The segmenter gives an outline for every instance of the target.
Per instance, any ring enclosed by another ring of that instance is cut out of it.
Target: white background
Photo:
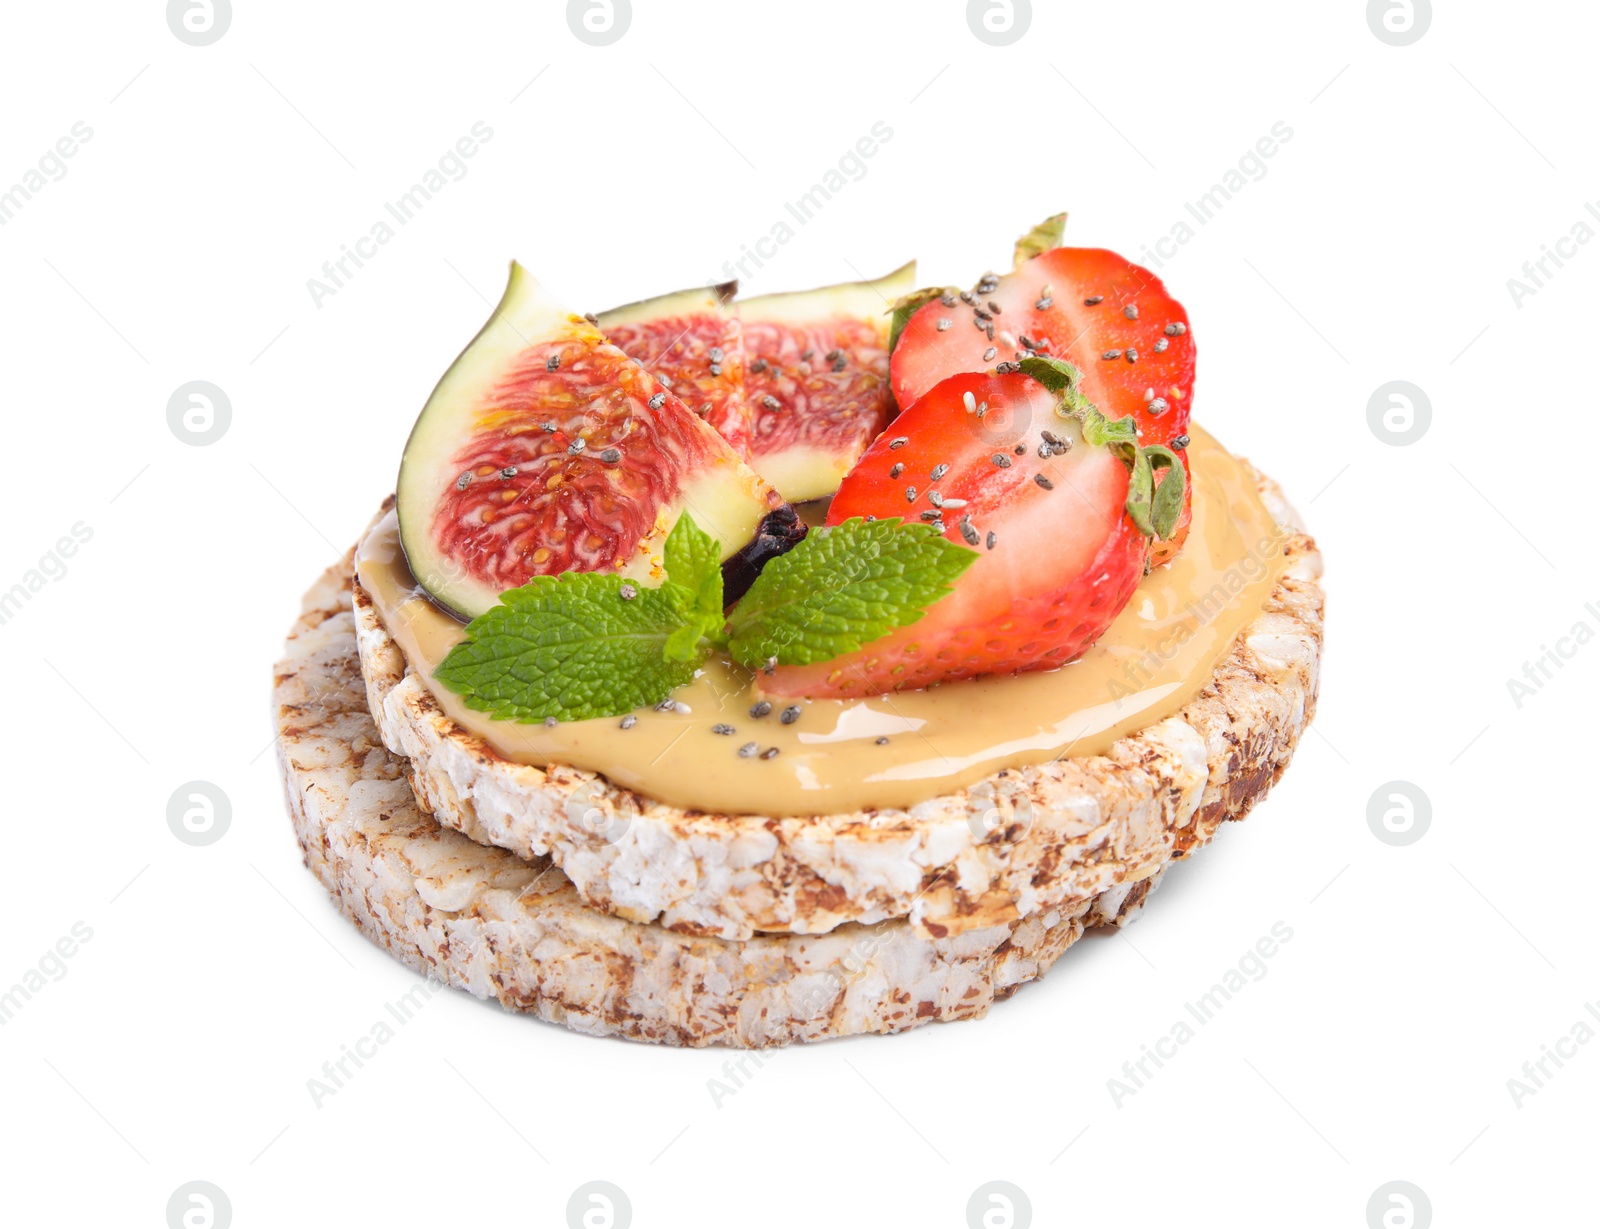
[[[598,49],[569,33],[562,4],[236,2],[230,30],[208,48],[174,38],[158,2],[7,6],[0,47],[0,191],[82,120],[94,136],[0,231],[5,417],[1,590],[20,580],[79,521],[94,535],[0,632],[4,679],[8,920],[0,939],[0,989],[17,979],[80,920],[94,936],[0,1031],[7,1224],[161,1226],[174,1188],[200,1178],[227,1192],[237,1226],[456,1223],[557,1226],[578,1183],[604,1177],[629,1193],[637,1226],[964,1225],[969,1194],[997,1177],[1027,1191],[1037,1224],[1365,1225],[1372,1192],[1398,1178],[1423,1188],[1438,1226],[1590,1222],[1600,1044],[1588,1044],[1518,1109],[1506,1084],[1600,1000],[1590,868],[1600,853],[1593,781],[1597,646],[1587,645],[1519,709],[1505,682],[1600,603],[1594,544],[1592,354],[1600,244],[1585,246],[1519,307],[1505,285],[1600,198],[1591,82],[1600,15],[1589,5],[1442,4],[1420,41],[1394,48],[1371,33],[1362,3],[1036,3],[1029,31],[1007,48],[978,41],[958,0],[746,4],[638,0],[625,37]],[[1070,209],[1069,241],[1142,254],[1279,120],[1293,139],[1159,270],[1189,309],[1200,348],[1197,419],[1279,479],[1310,522],[1328,561],[1328,656],[1317,722],[1267,804],[1170,877],[1138,926],[1090,939],[984,1021],[778,1052],[718,1109],[706,1088],[730,1056],[594,1040],[441,994],[339,1094],[315,1109],[305,1083],[418,981],[341,919],[299,861],[270,748],[269,673],[304,588],[355,536],[391,485],[404,435],[434,380],[486,315],[513,255],[583,311],[717,277],[879,119],[893,138],[746,286],[763,292],[881,273],[916,255],[925,285],[1005,267],[1014,235],[1054,209]],[[468,169],[320,308],[306,285],[478,120],[494,131]],[[1106,1085],[1279,920],[1294,938],[1144,1089],[1117,1107]],[[191,849],[167,830],[167,798],[196,778],[232,799],[232,827],[216,845]],[[193,448],[167,429],[167,397],[191,379],[223,387],[234,419],[219,443]],[[1396,448],[1368,429],[1368,396],[1391,379],[1426,389],[1433,422],[1420,442]],[[1433,825],[1416,844],[1391,848],[1367,827],[1368,797],[1396,778],[1426,792]]]

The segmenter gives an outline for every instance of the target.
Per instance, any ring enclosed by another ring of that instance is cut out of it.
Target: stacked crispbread
[[[974,1017],[1044,971],[1088,927],[1126,924],[1169,865],[1207,842],[1225,820],[1243,818],[1282,773],[1314,710],[1322,636],[1321,561],[1310,539],[1296,530],[1287,537],[1288,567],[1265,611],[1238,638],[1205,689],[1176,715],[1122,740],[1107,754],[1014,769],[914,807],[807,817],[716,815],[685,811],[617,788],[595,772],[513,764],[448,718],[406,662],[344,560],[312,587],[276,672],[275,708],[288,801],[306,861],[357,927],[416,971],[583,1032],[686,1045],[766,1046]],[[1262,478],[1263,498],[1281,525],[1296,526],[1276,487]]]

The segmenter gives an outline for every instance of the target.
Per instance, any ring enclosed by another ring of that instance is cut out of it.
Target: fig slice
[[[661,579],[663,540],[683,512],[719,541],[725,565],[741,576],[753,566],[750,551],[775,553],[791,544],[793,511],[706,422],[584,318],[568,312],[521,266],[513,262],[506,291],[490,319],[435,387],[407,442],[396,489],[401,542],[415,580],[439,606],[467,620],[495,606],[500,594],[537,576],[576,571],[606,571],[653,583]]]
[[[722,436],[743,459],[750,456],[751,418],[744,394],[744,358],[740,323],[727,306],[737,291],[737,281],[719,285],[670,293],[599,313],[597,324],[608,340],[640,363]]]
[[[737,303],[745,350],[745,394],[752,416],[752,466],[788,500],[798,503],[830,495],[895,413],[888,375],[891,312],[894,301],[914,288],[915,261],[880,279],[757,297]]]

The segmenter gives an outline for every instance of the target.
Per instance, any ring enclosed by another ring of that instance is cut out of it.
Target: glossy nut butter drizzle
[[[1106,751],[1117,739],[1177,712],[1203,688],[1239,633],[1259,615],[1283,568],[1284,534],[1263,505],[1250,470],[1202,430],[1192,427],[1193,525],[1180,556],[1146,576],[1107,634],[1082,657],[1058,670],[972,680],[866,700],[775,701],[766,718],[750,718],[760,682],[715,656],[696,680],[673,694],[691,713],[640,711],[630,730],[611,717],[548,727],[490,720],[431,679],[432,670],[461,636],[462,625],[423,598],[406,568],[392,512],[378,523],[357,551],[357,577],[411,666],[451,718],[510,760],[535,765],[563,763],[600,772],[620,787],[687,809],[733,814],[801,815],[908,806],[973,783],[1001,769]],[[779,751],[774,758],[738,755],[749,742]],[[783,725],[778,716],[790,702],[801,708],[799,719]],[[733,726],[732,735],[713,732],[716,725]]]

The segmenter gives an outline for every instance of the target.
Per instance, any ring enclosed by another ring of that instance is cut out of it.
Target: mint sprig
[[[616,715],[661,700],[673,689],[689,681],[699,663],[693,655],[668,657],[667,643],[685,627],[685,613],[693,606],[688,592],[670,584],[652,589],[613,575],[567,573],[557,577],[536,577],[525,585],[502,594],[499,603],[467,625],[464,640],[453,647],[433,673],[435,678],[462,698],[468,707],[500,720],[535,722],[551,718],[561,721]]]
[[[1130,518],[1145,537],[1170,539],[1182,512],[1187,474],[1178,456],[1162,445],[1139,446],[1137,425],[1132,415],[1109,420],[1081,391],[1082,372],[1070,361],[1048,356],[1031,356],[1020,361],[1020,370],[1060,397],[1060,413],[1080,419],[1086,443],[1109,446],[1130,470],[1130,482],[1125,507]],[[1155,470],[1166,469],[1166,477],[1157,481]]]
[[[854,518],[835,526],[815,530],[786,554],[770,561],[730,616],[728,644],[736,662],[755,670],[775,658],[780,665],[804,665],[838,658],[921,618],[927,607],[949,592],[952,584],[977,558],[976,552],[949,541],[928,525],[892,519],[872,521]]]
[[[755,670],[775,657],[782,664],[807,664],[844,654],[916,620],[976,558],[976,553],[945,539],[927,525],[857,520],[815,531],[788,553],[770,562],[730,616],[725,615],[719,543],[684,513],[664,544],[665,581],[655,588],[597,572],[540,577],[501,595],[499,603],[467,625],[464,636],[433,674],[471,708],[501,721],[567,721],[618,715],[658,702],[692,678],[713,647],[727,645],[738,663]]]

